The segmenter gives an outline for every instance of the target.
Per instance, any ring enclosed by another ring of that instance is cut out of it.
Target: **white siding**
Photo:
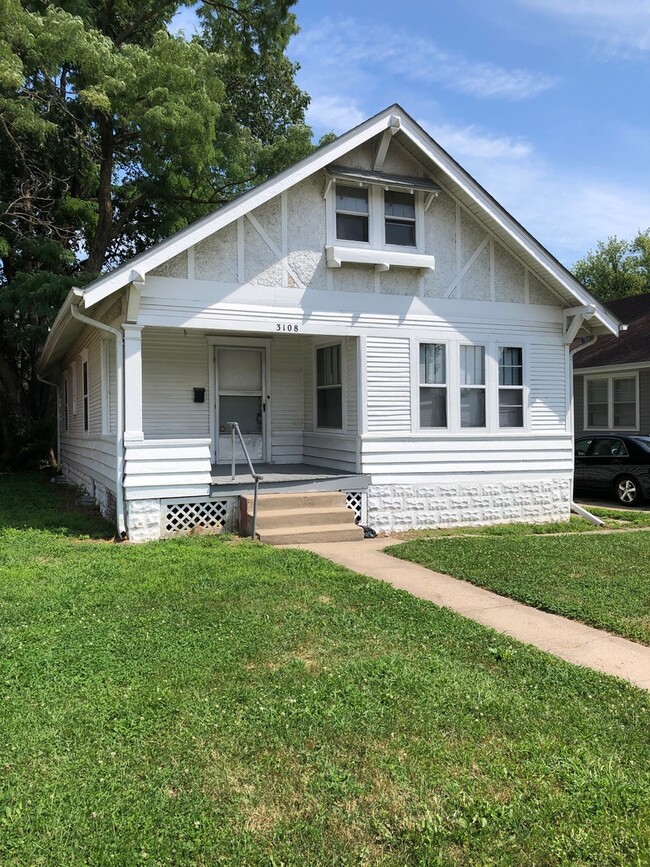
[[[367,408],[367,431],[411,431],[411,399],[410,344],[408,338],[393,338],[369,337],[367,341],[366,358]]]
[[[76,438],[63,436],[61,442],[61,450],[60,461],[63,474],[74,483],[86,488],[90,493],[94,493],[93,488],[94,482],[102,485],[115,494],[116,490],[116,444],[114,440],[104,439]]]
[[[145,438],[210,437],[209,360],[211,356],[204,333],[174,329],[151,329],[145,328],[142,333],[143,411],[143,425]],[[193,387],[206,388],[205,403],[193,403]]]
[[[183,439],[173,440],[164,439],[127,444],[125,450],[125,495],[128,500],[178,496],[209,496],[211,478],[210,439],[187,440]]]
[[[535,431],[564,429],[566,423],[567,403],[567,393],[565,347],[560,344],[555,346],[531,344],[529,351],[530,389],[530,407],[531,429]]]
[[[303,459],[303,418],[304,414],[303,397],[303,339],[298,336],[281,336],[273,339],[271,349],[271,389],[272,461],[276,463],[301,463]]]

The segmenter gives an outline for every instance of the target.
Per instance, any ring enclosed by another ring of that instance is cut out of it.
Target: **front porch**
[[[337,469],[306,464],[284,464],[256,463],[254,468],[263,478],[260,484],[260,491],[267,493],[333,491],[344,491],[365,492],[370,483],[370,476],[362,473],[351,473]],[[211,469],[211,497],[217,497],[232,493],[239,494],[250,492],[253,486],[251,475],[246,463],[237,463],[235,469],[235,478],[232,477],[231,466],[223,464],[213,465]]]

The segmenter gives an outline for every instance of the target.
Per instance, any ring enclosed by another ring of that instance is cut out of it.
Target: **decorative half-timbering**
[[[71,293],[54,324],[41,364],[41,373],[59,384],[60,467],[71,480],[86,487],[132,540],[243,526],[237,497],[252,490],[255,474],[262,476],[259,493],[343,491],[359,522],[383,531],[429,526],[568,518],[572,475],[572,402],[569,346],[576,336],[618,332],[618,319],[599,303],[396,104],[264,184],[86,287]]]

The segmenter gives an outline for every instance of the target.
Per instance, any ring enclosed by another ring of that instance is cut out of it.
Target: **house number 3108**
[[[276,331],[281,332],[279,331],[286,332],[298,332],[299,330],[298,325],[294,325],[286,323],[276,323]]]

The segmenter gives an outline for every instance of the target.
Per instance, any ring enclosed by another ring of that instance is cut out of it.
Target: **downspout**
[[[61,454],[61,419],[60,396],[60,388],[58,384],[50,381],[42,377],[37,372],[36,376],[39,381],[44,384],[56,388],[57,426],[56,463],[60,468]]]
[[[604,521],[598,518],[582,507],[575,503],[572,498],[570,505],[571,511],[581,517],[586,519],[596,526],[600,527],[604,526]],[[593,336],[570,351],[571,365],[571,384],[572,392],[571,396],[573,404],[573,356],[578,352],[594,344],[597,339],[597,335],[591,335]]]
[[[124,357],[124,349],[121,331],[109,325],[91,318],[81,313],[75,304],[71,304],[70,311],[73,318],[85,324],[112,334],[116,340],[116,380],[117,384],[116,407],[116,515],[118,532],[121,540],[127,539],[127,533],[125,519],[123,480],[124,464],[124,386],[123,379]]]

